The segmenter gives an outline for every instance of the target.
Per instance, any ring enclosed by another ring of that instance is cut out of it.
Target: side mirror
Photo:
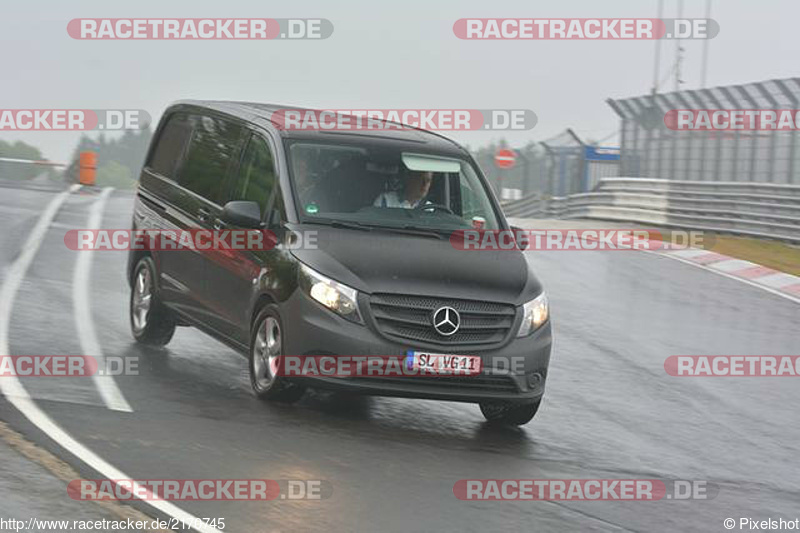
[[[529,237],[525,234],[525,230],[519,227],[515,226],[510,226],[513,233],[519,249],[523,251],[527,250],[530,246]]]
[[[260,206],[256,202],[250,201],[232,201],[225,204],[220,218],[225,222],[243,228],[256,229],[262,227]]]

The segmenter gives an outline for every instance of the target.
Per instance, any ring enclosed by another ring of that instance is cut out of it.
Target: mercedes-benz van
[[[168,344],[177,325],[196,327],[248,357],[252,387],[258,398],[295,402],[308,386],[342,389],[370,394],[477,403],[488,420],[511,424],[527,424],[538,410],[544,391],[552,343],[547,297],[522,250],[470,251],[454,245],[449,236],[461,230],[501,231],[511,230],[485,177],[467,150],[443,136],[423,130],[398,126],[352,131],[288,128],[275,118],[285,107],[240,102],[184,101],[168,107],[159,123],[141,172],[133,219],[133,230],[220,231],[266,231],[275,237],[274,246],[255,249],[136,249],[129,255],[130,323],[136,341],[153,345]],[[399,356],[414,364],[431,360],[431,354],[463,363],[479,361],[481,372],[465,375],[287,377],[276,370],[275,359],[285,356]]]

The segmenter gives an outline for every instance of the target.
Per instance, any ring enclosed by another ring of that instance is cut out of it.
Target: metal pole
[[[655,107],[655,97],[658,92],[659,87],[660,65],[661,39],[656,39],[655,44],[654,73],[653,83],[651,93],[651,107]],[[650,151],[653,131],[652,128],[648,128],[644,151],[645,155],[644,162],[643,177],[654,177],[648,174],[651,170]],[[659,20],[663,20],[663,0],[658,0],[657,17]]]
[[[676,40],[676,57],[675,80],[674,89],[676,92],[680,90],[680,86],[682,82],[681,77],[681,72],[682,54],[683,50],[681,46],[681,39],[678,37]],[[683,15],[683,0],[678,0],[678,19],[681,19]]]
[[[652,89],[652,94],[655,95],[658,90],[659,79],[660,69],[660,57],[661,39],[655,39],[654,75]],[[660,21],[663,16],[663,0],[658,0],[658,12],[657,16]]]
[[[710,39],[706,38],[703,47],[702,67],[701,78],[701,88],[706,88],[707,84],[707,76],[708,56],[710,41]],[[712,0],[707,0],[706,7],[706,19],[707,21],[711,19],[712,5]]]
[[[529,187],[529,161],[528,157],[524,154],[525,147],[521,148],[522,149],[515,150],[518,158],[522,160],[523,164],[522,194],[522,197],[526,197],[528,195]]]
[[[779,88],[790,102],[791,108],[796,109],[798,105],[798,99],[795,92],[800,88],[800,81],[795,79],[793,80],[775,80],[774,82]],[[789,166],[786,178],[786,183],[791,184],[795,182],[794,176],[795,162],[795,157],[797,145],[797,129],[792,129],[790,133],[791,139],[789,147]],[[794,92],[789,88],[787,84],[792,82],[793,81],[796,86]]]

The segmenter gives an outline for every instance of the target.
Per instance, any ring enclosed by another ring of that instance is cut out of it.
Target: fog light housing
[[[538,389],[540,387],[543,380],[543,376],[538,372],[534,372],[527,375],[527,381],[528,387],[532,390]]]

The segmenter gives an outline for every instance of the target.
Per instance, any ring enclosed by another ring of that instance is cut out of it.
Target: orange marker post
[[[96,152],[90,151],[84,151],[80,153],[79,160],[79,182],[83,185],[94,185],[95,183],[97,164],[97,156]]]

